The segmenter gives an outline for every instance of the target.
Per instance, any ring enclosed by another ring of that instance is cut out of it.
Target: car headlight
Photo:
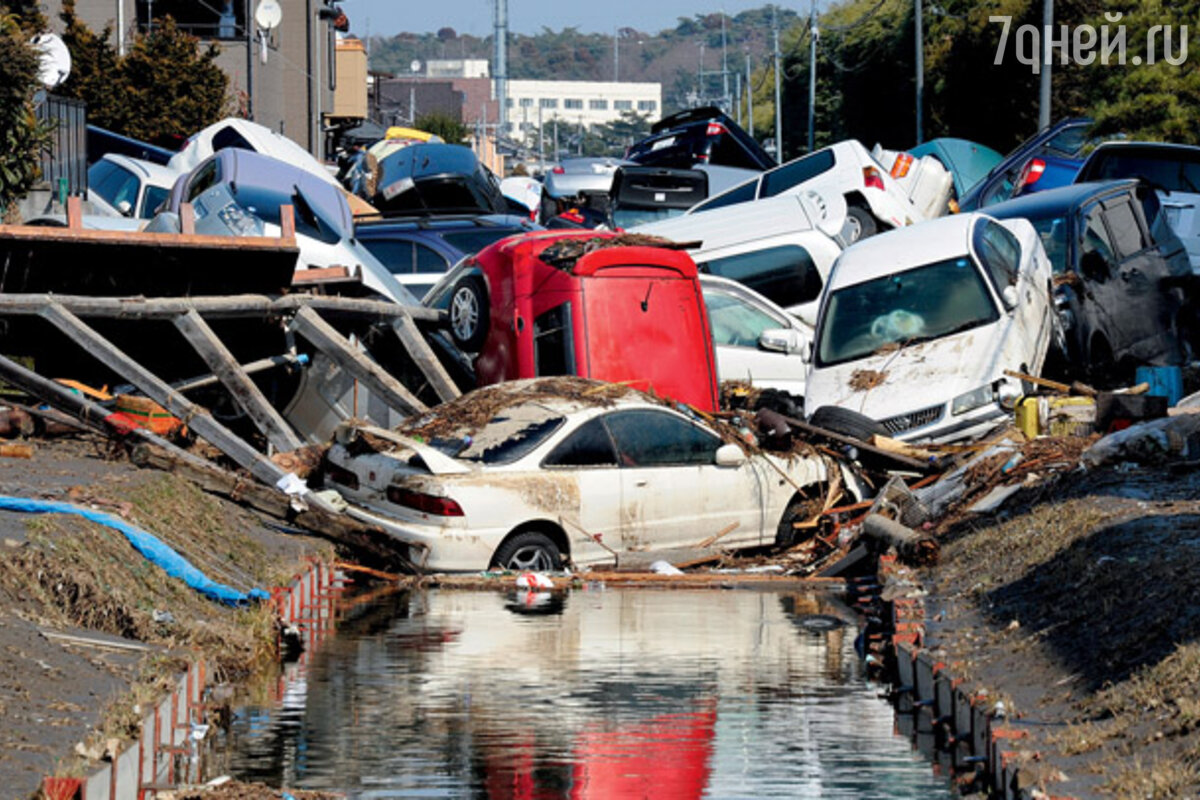
[[[1000,406],[1007,411],[1011,411],[1015,409],[1018,402],[1024,394],[1023,386],[1017,383],[1002,380],[998,382],[995,391],[995,397]]]
[[[993,387],[989,384],[958,396],[953,399],[951,405],[951,415],[960,415],[993,402],[995,398]]]

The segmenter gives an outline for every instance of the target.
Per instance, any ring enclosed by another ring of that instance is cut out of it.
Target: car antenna
[[[648,286],[646,294],[640,305],[643,312],[648,312],[648,303],[654,284],[650,283]]]

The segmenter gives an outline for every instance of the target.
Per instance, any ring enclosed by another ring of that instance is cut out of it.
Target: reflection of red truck
[[[683,251],[661,247],[624,244],[630,239],[611,233],[588,231],[528,235],[503,241],[480,252],[475,258],[487,284],[488,330],[486,341],[474,365],[479,386],[515,379],[568,374],[627,384],[711,411],[717,407],[717,382],[711,332],[694,262]]]

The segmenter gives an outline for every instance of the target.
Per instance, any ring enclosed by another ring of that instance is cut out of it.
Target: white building
[[[662,87],[659,83],[523,80],[509,80],[507,84],[509,133],[513,133],[537,127],[540,118],[544,126],[556,118],[560,121],[589,126],[617,121],[624,112],[632,111],[656,121],[661,117],[662,103]]]
[[[489,61],[485,59],[429,59],[425,65],[424,77],[433,78],[489,78]]]

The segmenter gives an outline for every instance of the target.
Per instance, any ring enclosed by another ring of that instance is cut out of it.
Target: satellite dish
[[[414,73],[418,73],[421,69],[421,64],[420,60],[414,59],[410,64],[410,70]]]
[[[38,79],[46,88],[54,88],[66,80],[70,73],[71,67],[71,58],[69,50],[63,41],[58,35],[51,33],[44,33],[36,36],[31,40],[31,44],[40,51]]]
[[[255,20],[258,26],[266,30],[270,30],[276,27],[280,24],[282,17],[282,10],[277,0],[260,0],[255,12]]]

